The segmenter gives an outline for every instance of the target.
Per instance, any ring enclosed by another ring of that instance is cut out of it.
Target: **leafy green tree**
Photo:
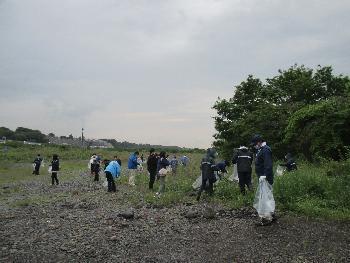
[[[218,98],[213,107],[217,112],[215,119],[215,127],[217,132],[214,136],[215,139],[214,146],[218,147],[223,155],[227,158],[231,155],[234,148],[239,146],[248,144],[252,135],[256,133],[262,134],[272,147],[275,156],[281,157],[288,151],[302,152],[307,154],[300,144],[296,145],[290,140],[285,138],[287,132],[290,139],[293,134],[298,136],[298,130],[286,129],[292,116],[298,111],[306,106],[319,104],[321,102],[330,100],[336,97],[344,97],[348,96],[350,88],[350,81],[348,77],[343,75],[335,76],[331,67],[319,67],[315,70],[301,66],[295,65],[286,70],[279,70],[278,75],[266,80],[265,83],[251,75],[237,86],[235,88],[233,97],[227,100]]]
[[[11,130],[5,127],[0,127],[0,140],[2,137],[6,137],[6,139],[14,139],[14,132]]]
[[[14,138],[15,140],[22,141],[28,141],[41,142],[43,143],[48,141],[46,137],[47,136],[43,134],[38,130],[34,130],[27,128],[22,127],[18,127],[15,131]]]
[[[350,144],[350,138],[349,134],[350,128],[350,97],[334,97],[331,99],[323,101],[318,103],[305,106],[293,114],[289,120],[284,141],[295,149],[302,152],[305,157],[310,161],[315,161],[321,157],[326,158],[330,158],[338,160],[345,156],[347,149],[346,149]]]

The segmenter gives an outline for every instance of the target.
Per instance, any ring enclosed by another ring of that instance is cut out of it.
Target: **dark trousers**
[[[252,189],[251,180],[251,172],[238,172],[239,184],[241,193],[244,195],[246,193],[245,186],[247,186],[250,191]]]
[[[106,171],[105,173],[106,175],[108,186],[108,192],[116,192],[116,187],[113,176],[112,175],[110,172]]]
[[[197,195],[197,199],[199,202],[201,195],[201,194],[204,190],[208,192],[209,195],[212,195],[213,193],[213,181],[208,178],[203,178],[202,176],[202,183]]]
[[[95,174],[94,181],[99,181],[99,171],[94,171],[94,176]]]
[[[35,168],[32,174],[39,175],[40,164],[39,166],[38,164],[34,166],[36,167]]]
[[[149,185],[149,189],[153,189],[153,187],[156,177],[157,171],[155,170],[153,171],[148,172],[150,173]]]
[[[55,181],[58,186],[59,182],[57,175],[57,172],[52,172],[51,177],[52,181],[52,185],[56,184],[55,183]]]

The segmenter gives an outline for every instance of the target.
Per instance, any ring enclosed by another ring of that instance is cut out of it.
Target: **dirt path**
[[[2,186],[0,213],[0,262],[65,262],[69,261],[92,262],[350,262],[350,228],[348,223],[325,222],[283,215],[279,219],[277,223],[270,226],[262,227],[255,226],[256,217],[252,209],[226,210],[213,204],[199,203],[181,204],[170,208],[152,207],[142,202],[134,207],[127,201],[129,196],[133,194],[128,186],[121,186],[116,194],[107,193],[101,186],[79,181],[66,183],[55,188],[39,182],[22,183]],[[125,211],[127,217],[131,207],[134,214],[134,219],[125,219],[119,215]]]

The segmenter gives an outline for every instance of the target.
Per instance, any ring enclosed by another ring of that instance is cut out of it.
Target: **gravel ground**
[[[101,185],[79,181],[65,183],[54,188],[39,181],[1,186],[0,223],[0,262],[66,262],[70,261],[89,262],[350,262],[350,224],[346,223],[318,220],[280,214],[277,222],[269,226],[256,226],[257,217],[253,209],[228,210],[216,205],[204,202],[181,204],[171,207],[153,207],[142,202],[134,207],[126,201],[133,191],[127,186],[119,186],[117,193],[107,193]]]

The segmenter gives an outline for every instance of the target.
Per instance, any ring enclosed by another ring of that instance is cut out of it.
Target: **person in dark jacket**
[[[249,151],[247,147],[243,146],[241,146],[234,154],[232,161],[232,163],[237,165],[237,170],[239,181],[240,190],[243,195],[246,193],[245,186],[247,186],[248,190],[252,190],[251,179],[252,170],[253,154]]]
[[[202,182],[201,186],[197,195],[197,201],[199,201],[201,196],[201,194],[204,190],[208,192],[209,196],[213,194],[213,184],[214,184],[216,180],[215,171],[219,170],[216,165],[215,163],[215,159],[217,156],[216,150],[213,148],[208,148],[207,151],[206,156],[202,159],[200,168],[202,173]]]
[[[257,151],[255,162],[255,169],[256,173],[259,178],[262,176],[266,176],[266,179],[272,186],[273,184],[274,177],[273,172],[273,168],[272,153],[271,149],[266,143],[263,139],[261,135],[255,135],[252,139],[252,144]]]
[[[227,160],[223,160],[225,161],[220,162],[216,165],[219,171],[219,172],[224,173],[228,174],[226,173],[228,173],[226,168],[231,165],[230,164]]]
[[[289,172],[295,170],[297,170],[297,166],[295,160],[294,162],[294,158],[293,158],[291,153],[287,153],[287,154],[284,159],[285,159],[285,163],[283,164],[279,164],[282,166],[286,167],[286,170]]]
[[[59,170],[59,159],[57,154],[55,154],[54,153],[53,158],[51,162],[51,173],[52,185],[54,185],[55,181],[57,185],[59,184],[59,180],[58,179],[57,174]]]
[[[158,159],[156,153],[155,154],[155,149],[152,148],[151,147],[149,156],[147,160],[147,169],[149,173],[150,178],[149,179],[149,189],[152,190],[153,188],[154,183],[156,178],[157,170]]]
[[[100,164],[100,163],[96,158],[93,161],[92,165],[91,163],[91,170],[94,176],[94,181],[99,181]]]
[[[33,162],[34,166],[34,170],[33,170],[32,174],[39,175],[39,171],[42,161],[42,159],[39,153],[36,158],[35,158]]]
[[[260,180],[260,177],[265,177],[267,182],[272,186],[274,181],[273,168],[272,152],[270,147],[266,144],[266,142],[262,137],[261,135],[255,135],[252,139],[252,144],[257,151],[255,162],[255,170],[258,177]],[[277,220],[275,213],[272,213],[272,217],[271,219],[267,219],[263,217],[260,220],[257,224],[262,226],[271,224],[273,222]]]
[[[266,176],[266,180],[270,183],[269,184],[273,185],[273,180],[272,153],[271,148],[267,145],[265,141],[261,136],[261,135],[257,134],[256,136],[255,134],[252,140],[252,143],[257,152],[255,159],[255,170],[256,174],[260,179],[260,176]]]

